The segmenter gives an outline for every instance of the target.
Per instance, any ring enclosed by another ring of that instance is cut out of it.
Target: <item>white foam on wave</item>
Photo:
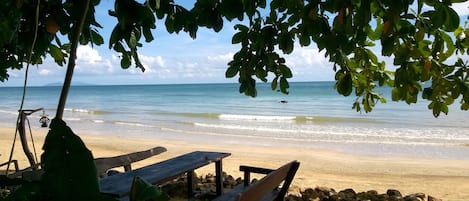
[[[66,121],[81,121],[81,118],[77,118],[67,117],[62,118]]]
[[[226,120],[242,120],[261,121],[278,121],[295,120],[296,117],[294,116],[277,116],[257,115],[243,115],[225,114],[221,114],[220,116],[219,114],[219,119]]]
[[[272,128],[263,127],[249,126],[237,125],[219,124],[215,124],[197,123],[192,124],[195,126],[202,127],[211,128],[222,129],[241,130],[261,131],[268,132],[278,133],[289,132],[284,129]]]
[[[114,123],[114,124],[121,125],[133,126],[138,127],[153,127],[153,126],[145,124],[132,122],[123,122],[117,121],[115,122]]]
[[[442,133],[438,133],[438,131],[424,131],[420,130],[420,135],[416,135],[412,130],[368,128],[339,127],[323,126],[295,126],[291,127],[287,126],[265,125],[227,124],[196,123],[197,122],[192,124],[197,127],[202,127],[208,129],[215,129],[219,132],[224,132],[230,130],[230,133],[239,133],[244,136],[264,136],[273,139],[287,139],[291,141],[324,142],[356,143],[373,144],[397,144],[420,145],[454,145],[469,142],[469,139],[459,134],[450,135]],[[246,131],[252,131],[247,133]]]
[[[68,112],[75,113],[92,114],[101,114],[106,112],[98,110],[93,110],[78,108],[65,108],[64,110]]]
[[[3,113],[13,115],[18,115],[18,112],[14,111],[0,110],[0,113]]]
[[[100,120],[96,119],[97,120],[91,120],[95,123],[104,123],[105,121],[104,120]]]

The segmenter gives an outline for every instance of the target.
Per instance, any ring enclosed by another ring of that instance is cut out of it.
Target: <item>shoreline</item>
[[[270,168],[276,168],[295,159],[301,162],[300,167],[294,179],[291,189],[300,189],[320,187],[325,186],[339,191],[344,189],[351,188],[357,191],[376,190],[381,193],[389,189],[396,189],[404,194],[423,193],[445,200],[469,200],[469,160],[422,158],[413,157],[369,156],[342,153],[329,150],[298,147],[263,145],[253,146],[255,145],[235,144],[231,142],[223,142],[213,143],[187,139],[176,140],[153,137],[132,137],[101,135],[78,134],[92,152],[95,158],[113,156],[147,149],[157,146],[167,147],[168,151],[161,154],[137,163],[132,168],[136,168],[159,161],[174,157],[178,155],[197,150],[229,152],[233,155],[223,160],[223,170],[236,178],[242,176],[238,169],[239,165],[249,165]],[[7,162],[13,140],[14,128],[0,127],[0,163]],[[39,156],[47,129],[33,129],[36,147]],[[17,142],[13,159],[19,159],[20,167],[25,169],[28,165],[19,141]],[[201,175],[213,172],[213,167],[209,166],[195,171]]]

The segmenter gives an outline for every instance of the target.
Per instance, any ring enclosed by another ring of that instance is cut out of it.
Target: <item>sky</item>
[[[238,22],[226,22],[221,32],[217,33],[205,28],[199,28],[195,41],[185,31],[178,34],[168,34],[161,21],[154,32],[155,40],[150,43],[143,42],[143,48],[138,49],[141,61],[146,68],[145,73],[133,66],[128,69],[121,69],[120,64],[119,54],[108,48],[108,42],[110,34],[117,21],[108,15],[108,10],[113,10],[114,0],[102,0],[95,13],[97,21],[104,27],[98,31],[104,38],[105,44],[98,46],[80,46],[77,51],[77,60],[71,85],[85,84],[98,85],[145,84],[172,84],[195,83],[237,83],[237,78],[225,78],[225,71],[228,66],[227,64],[241,46],[231,44],[231,37],[236,32],[232,26]],[[289,81],[327,81],[334,80],[333,64],[324,57],[324,51],[319,52],[316,46],[302,47],[296,45],[294,52],[286,56],[287,64],[292,69],[293,77]],[[46,58],[43,64],[36,66],[31,66],[28,73],[28,86],[42,86],[51,84],[62,85],[65,76],[66,66],[61,67],[54,63],[52,59]],[[9,80],[0,84],[0,86],[20,86],[24,85],[25,67],[21,70],[9,70]],[[452,6],[461,17],[461,23],[465,22],[469,13],[469,2]],[[383,58],[388,65],[393,63],[389,59]]]

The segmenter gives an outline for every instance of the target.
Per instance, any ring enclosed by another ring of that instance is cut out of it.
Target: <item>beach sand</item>
[[[352,187],[356,192],[371,190],[376,190],[380,193],[385,193],[387,189],[398,189],[402,194],[423,193],[448,201],[458,201],[469,200],[469,160],[453,160],[393,157],[382,157],[360,156],[321,150],[298,148],[260,146],[244,146],[240,144],[230,144],[221,142],[216,144],[194,142],[189,140],[183,141],[164,140],[156,138],[140,138],[87,135],[79,133],[80,136],[96,158],[113,156],[147,149],[157,146],[164,146],[169,151],[134,164],[133,169],[142,166],[196,150],[230,152],[231,156],[223,160],[223,170],[229,174],[238,177],[242,176],[238,169],[239,165],[249,165],[270,168],[276,168],[292,160],[297,160],[301,162],[300,167],[294,179],[291,189],[295,190],[321,186],[329,187],[338,191]],[[14,134],[14,128],[0,128],[0,163],[6,162],[9,156]],[[18,138],[13,158],[19,160],[20,168],[29,167]],[[36,149],[40,158],[41,148],[47,129],[33,130]],[[215,167],[211,165],[197,170],[197,174],[202,175],[208,173],[213,173]]]

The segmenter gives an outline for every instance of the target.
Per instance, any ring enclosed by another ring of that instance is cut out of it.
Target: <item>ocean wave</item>
[[[244,115],[226,114],[220,114],[219,117],[219,119],[224,120],[241,120],[260,121],[286,121],[288,120],[293,121],[298,117],[294,116],[278,116],[258,115]]]
[[[459,146],[458,142],[444,142],[422,141],[397,140],[393,141],[384,141],[379,138],[359,138],[355,137],[347,138],[336,138],[312,136],[309,137],[305,136],[300,137],[293,135],[265,135],[247,134],[244,132],[239,132],[229,133],[216,131],[202,130],[188,130],[172,128],[162,128],[163,131],[175,132],[188,134],[199,135],[214,136],[227,137],[246,138],[256,140],[260,140],[264,142],[271,141],[276,143],[281,142],[304,143],[328,143],[359,144],[391,145],[402,145],[421,146],[419,145],[428,146]],[[236,128],[246,130],[269,130],[267,129],[258,129],[246,127],[236,126],[230,125],[232,126],[211,125],[211,126],[224,129],[229,128]],[[208,126],[205,124],[197,123],[197,126]],[[271,132],[276,129],[270,129]]]
[[[82,121],[82,119],[80,118],[67,117],[63,117],[63,120],[68,121]]]
[[[461,144],[461,142],[469,142],[469,138],[467,136],[459,134],[449,135],[445,132],[431,130],[431,131],[416,130],[408,129],[404,130],[400,129],[390,129],[368,128],[370,129],[359,128],[327,126],[305,126],[283,127],[237,124],[218,124],[202,123],[194,122],[193,126],[209,129],[215,129],[221,132],[240,133],[244,136],[265,136],[274,139],[281,139],[286,138],[294,141],[298,140],[303,141],[334,142],[350,142],[363,143],[386,144],[405,144],[452,145]],[[239,131],[252,131],[252,133],[241,132]]]
[[[280,121],[288,123],[305,123],[323,124],[350,123],[383,123],[379,120],[367,118],[346,117],[326,116],[311,116],[279,115],[263,115],[241,114],[217,113],[168,113],[164,115],[178,115],[186,117],[194,118],[211,119],[217,119],[227,121],[246,121],[269,122],[276,122]]]
[[[146,124],[134,122],[129,122],[115,121],[114,124],[121,125],[133,126],[138,127],[154,127],[154,126]]]
[[[68,112],[75,113],[82,113],[87,114],[100,115],[110,113],[112,112],[101,110],[92,110],[77,108],[66,108],[63,110]]]
[[[2,110],[0,110],[0,113],[8,114],[13,115],[18,115],[18,112],[16,111]]]
[[[204,118],[213,119],[218,119],[220,115],[221,114],[215,113],[177,113],[175,114],[180,115],[188,117]]]
[[[97,123],[105,123],[105,121],[104,120],[96,119],[94,120],[92,120],[92,122]]]

